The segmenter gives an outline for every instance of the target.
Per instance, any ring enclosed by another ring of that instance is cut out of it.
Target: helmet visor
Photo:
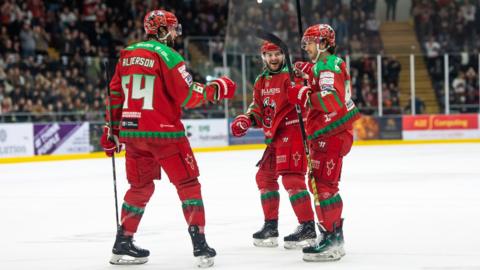
[[[174,24],[176,25],[169,26],[168,29],[170,31],[174,30],[176,32],[176,36],[181,36],[182,34],[182,25],[180,24]]]

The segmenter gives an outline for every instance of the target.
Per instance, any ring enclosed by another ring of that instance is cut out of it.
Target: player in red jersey
[[[277,246],[278,228],[279,193],[278,177],[282,175],[282,182],[289,195],[291,204],[300,224],[295,232],[285,237],[284,242],[285,248],[290,249],[303,247],[314,243],[316,238],[314,215],[309,194],[305,183],[306,161],[298,118],[294,106],[288,103],[287,94],[287,88],[290,84],[289,74],[285,64],[285,56],[279,47],[272,43],[266,42],[261,46],[261,52],[265,67],[263,72],[256,79],[253,91],[253,100],[247,112],[236,117],[231,126],[232,134],[237,137],[245,135],[250,127],[263,128],[266,139],[267,147],[259,164],[259,169],[256,175],[256,182],[261,195],[261,201],[265,222],[261,230],[253,234],[255,246]]]
[[[319,201],[319,205],[315,208],[319,222],[320,231],[322,232],[321,241],[312,247],[303,248],[304,260],[309,261],[327,261],[340,259],[345,253],[343,247],[343,222],[341,215],[343,206],[338,187],[341,174],[343,157],[349,153],[353,142],[352,124],[360,115],[351,98],[350,77],[347,71],[345,62],[335,55],[335,32],[328,24],[318,24],[307,28],[302,39],[302,47],[307,52],[312,63],[302,62],[295,63],[296,70],[309,80],[308,86],[297,85],[288,88],[288,97],[290,102],[304,107],[307,111],[306,131],[308,136],[312,166],[311,177],[315,178],[315,186],[309,181],[311,190]]]
[[[204,232],[205,218],[200,185],[198,180],[199,170],[181,121],[182,107],[191,108],[209,102],[233,97],[237,85],[227,77],[219,78],[206,85],[192,81],[192,76],[187,72],[184,60],[172,47],[176,37],[181,34],[181,27],[174,14],[163,10],[154,10],[145,15],[144,27],[149,40],[131,45],[122,50],[114,75],[110,83],[111,95],[111,103],[107,107],[112,113],[112,126],[107,126],[101,139],[101,143],[109,157],[120,150],[120,145],[116,144],[112,138],[108,138],[108,132],[111,128],[113,133],[126,147],[126,171],[130,189],[125,193],[121,216],[121,223],[113,249],[111,264],[132,264],[145,263],[148,259],[149,251],[135,246],[132,241],[147,204],[154,191],[154,179],[161,179],[160,168],[164,170],[177,191],[192,240],[195,257],[199,258],[199,266],[211,266],[216,252],[207,245]],[[106,122],[110,122],[108,110]]]

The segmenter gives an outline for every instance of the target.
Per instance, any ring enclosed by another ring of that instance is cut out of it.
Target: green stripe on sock
[[[301,198],[309,196],[309,194],[307,190],[302,190],[304,191],[301,191],[291,196],[290,195],[290,199],[291,203],[293,203],[297,200]]]
[[[143,215],[144,211],[144,208],[140,208],[132,205],[130,205],[125,202],[124,202],[122,206],[122,207],[125,211],[133,213],[137,215]]]
[[[320,201],[320,206],[322,207],[326,207],[326,206],[334,204],[342,201],[342,200],[339,194],[336,195],[326,200]]]
[[[268,192],[261,194],[261,198],[262,202],[263,200],[267,200],[273,198],[279,198],[279,192],[277,191],[271,191],[269,192]]]
[[[203,201],[200,199],[190,199],[182,201],[182,208],[185,208],[191,206],[199,206],[203,207]]]

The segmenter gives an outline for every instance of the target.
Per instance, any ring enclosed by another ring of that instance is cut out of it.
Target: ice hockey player
[[[131,45],[121,51],[114,75],[110,83],[111,95],[111,104],[107,104],[107,116],[106,123],[110,122],[108,109],[112,112],[112,126],[106,126],[100,142],[108,156],[120,151],[122,146],[114,142],[118,136],[120,143],[125,143],[126,151],[126,174],[130,187],[125,195],[121,213],[121,223],[113,248],[110,264],[140,264],[148,261],[149,251],[133,245],[133,238],[149,200],[154,192],[154,179],[160,179],[161,167],[165,171],[170,181],[176,188],[192,242],[194,256],[198,258],[198,267],[212,267],[216,251],[207,244],[204,231],[205,217],[200,184],[198,180],[199,170],[181,121],[182,107],[191,108],[207,102],[213,102],[226,98],[232,98],[236,89],[236,84],[227,77],[221,77],[206,85],[192,81],[192,76],[187,71],[183,58],[172,47],[177,36],[181,35],[181,26],[173,13],[162,10],[154,10],[145,15],[144,27],[149,40]],[[108,137],[109,128],[113,133],[113,138]]]
[[[287,93],[287,88],[290,84],[289,74],[286,67],[285,56],[281,49],[273,43],[264,42],[261,48],[261,54],[264,64],[264,70],[256,79],[253,91],[253,100],[247,112],[236,117],[232,123],[231,130],[233,135],[239,137],[245,135],[250,127],[262,128],[268,145],[261,159],[257,165],[259,169],[256,175],[256,181],[260,194],[265,221],[263,227],[257,232],[253,234],[254,245],[262,247],[278,247],[279,189],[278,179],[281,175],[283,185],[289,195],[290,201],[299,223],[296,231],[284,238],[284,247],[288,249],[301,248],[315,243],[316,237],[314,218],[310,197],[306,187],[305,178],[307,164],[305,154],[298,117],[294,106],[288,102]]]
[[[307,53],[312,62],[295,62],[295,67],[300,74],[310,82],[307,86],[297,85],[288,88],[288,97],[290,102],[304,107],[307,111],[306,131],[308,136],[312,166],[311,176],[315,179],[313,186],[309,180],[310,189],[319,201],[315,208],[321,233],[319,240],[315,246],[303,248],[303,260],[308,261],[328,261],[337,260],[344,256],[343,239],[342,199],[339,194],[339,183],[341,174],[343,157],[349,153],[353,142],[352,124],[360,115],[351,98],[350,77],[347,71],[345,62],[335,55],[335,32],[328,24],[319,24],[308,27],[302,37],[302,47]]]

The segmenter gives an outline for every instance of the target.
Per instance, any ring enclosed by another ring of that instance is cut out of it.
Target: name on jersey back
[[[155,62],[153,59],[146,58],[134,56],[135,57],[124,58],[122,62],[122,66],[127,67],[127,66],[136,65],[145,66],[143,67],[151,68],[154,66]]]

